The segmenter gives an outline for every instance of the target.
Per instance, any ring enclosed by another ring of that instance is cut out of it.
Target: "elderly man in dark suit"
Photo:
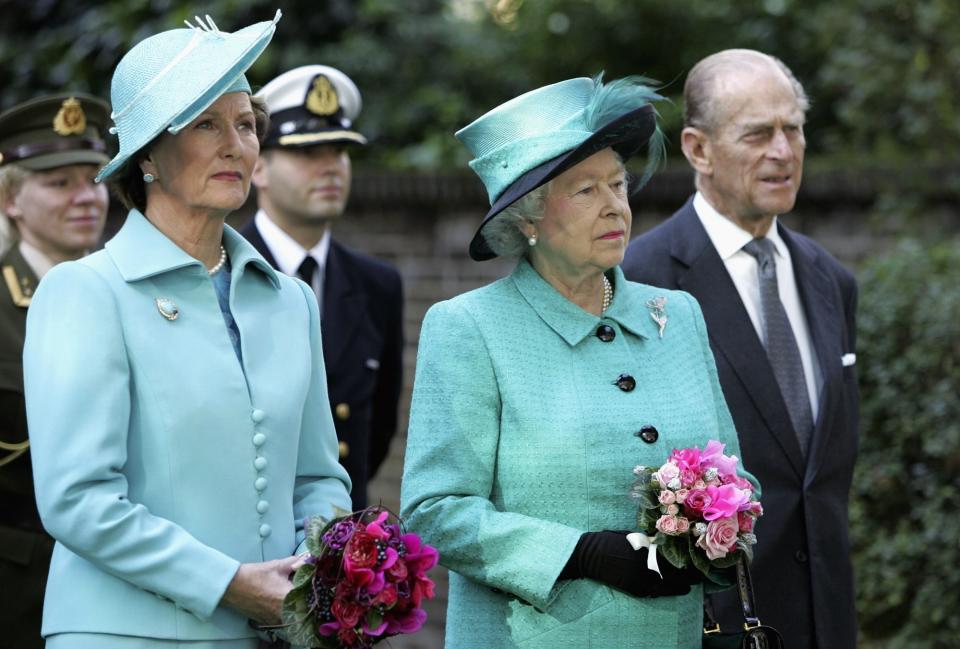
[[[108,204],[107,188],[93,182],[98,169],[110,159],[102,136],[110,111],[108,103],[88,95],[60,93],[27,101],[0,114],[0,220],[14,235],[12,244],[0,258],[0,613],[1,645],[26,649],[44,647],[40,632],[43,596],[54,541],[45,533],[36,507],[24,398],[22,360],[27,312],[39,280],[56,264],[82,257],[98,245],[104,228]]]
[[[848,497],[858,445],[858,395],[854,369],[856,286],[853,276],[814,241],[785,227],[778,216],[792,210],[800,183],[805,145],[803,120],[809,102],[799,82],[780,60],[752,50],[727,50],[705,58],[692,69],[685,84],[685,127],[682,133],[682,150],[696,173],[696,194],[666,222],[637,238],[629,246],[623,268],[628,279],[691,292],[702,306],[724,393],[738,430],[744,463],[761,481],[765,514],[757,524],[758,545],[752,566],[761,620],[779,629],[791,649],[853,649],[856,644],[856,624],[848,526]],[[714,607],[725,633],[741,628],[743,618],[735,592],[713,596]]]
[[[348,147],[366,144],[365,137],[351,127],[361,108],[361,96],[355,84],[342,72],[329,66],[311,65],[290,70],[268,83],[256,96],[266,101],[272,119],[253,178],[257,191],[259,211],[241,233],[279,270],[299,277],[314,288],[321,309],[323,346],[330,401],[340,445],[340,459],[353,481],[353,508],[361,509],[367,506],[367,484],[386,457],[397,426],[398,403],[402,385],[402,284],[398,272],[390,265],[350,249],[331,238],[331,224],[343,215],[350,189],[351,165]]]

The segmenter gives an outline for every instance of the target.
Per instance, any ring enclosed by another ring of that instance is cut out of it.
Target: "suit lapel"
[[[325,363],[329,369],[335,366],[361,321],[366,303],[366,296],[355,287],[345,251],[332,239],[324,273],[323,311],[321,325]]]
[[[795,277],[819,367],[822,384],[820,389],[818,415],[813,434],[808,465],[811,475],[819,464],[832,427],[829,421],[832,412],[836,412],[836,399],[841,395],[836,386],[842,386],[842,367],[840,359],[843,352],[837,342],[843,340],[842,317],[837,308],[836,300],[831,290],[833,285],[823,266],[819,254],[781,225],[778,231],[791,252]]]
[[[736,374],[799,477],[803,477],[805,463],[784,402],[765,351],[733,282],[701,223],[690,200],[681,212],[671,245],[671,255],[688,269],[678,274],[678,286],[696,297],[704,314],[710,340],[715,351],[723,356]]]
[[[274,269],[279,270],[276,260],[272,254],[255,224],[255,220],[252,220],[239,231],[254,247]]]

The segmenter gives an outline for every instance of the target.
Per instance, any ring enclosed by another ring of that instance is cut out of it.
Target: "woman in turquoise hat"
[[[720,439],[729,454],[739,455],[736,433],[722,395],[699,306],[688,294],[628,282],[619,268],[631,231],[625,160],[646,147],[653,165],[662,147],[652,102],[660,98],[636,77],[606,83],[581,77],[534,90],[497,107],[456,134],[475,156],[471,164],[486,186],[492,206],[469,246],[476,261],[505,255],[518,259],[511,276],[431,307],[421,329],[402,488],[402,511],[409,525],[439,550],[441,562],[451,570],[446,632],[446,649],[513,648],[692,649],[701,645],[702,586],[696,570],[678,570],[660,559],[660,575],[647,568],[648,549],[633,550],[625,534],[636,529],[637,506],[629,496],[635,465],[661,466],[674,448],[703,447],[709,439]]]
[[[349,508],[349,478],[337,461],[337,442],[327,401],[317,305],[311,288],[276,271],[223,220],[245,201],[267,118],[261,106],[252,102],[244,73],[271,39],[277,18],[232,33],[220,32],[209,18],[190,28],[166,31],[139,43],[120,61],[112,82],[113,118],[120,145],[118,155],[99,172],[98,180],[113,179],[118,194],[130,209],[124,226],[103,250],[80,261],[60,264],[42,280],[29,312],[24,357],[25,391],[39,510],[45,527],[56,540],[45,601],[43,631],[49,649],[175,647],[232,649],[258,646],[251,621],[276,624],[307,517]]]

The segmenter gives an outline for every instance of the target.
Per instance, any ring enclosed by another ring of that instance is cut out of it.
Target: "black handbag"
[[[704,613],[702,649],[784,649],[782,637],[773,627],[762,625],[758,617],[750,572],[745,560],[741,558],[736,564],[737,588],[741,601],[744,617],[743,631],[735,633],[722,633],[720,626],[714,616],[711,598],[705,595],[703,608]]]

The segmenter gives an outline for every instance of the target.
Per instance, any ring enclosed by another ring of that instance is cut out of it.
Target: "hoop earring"
[[[144,173],[143,176],[143,181],[148,184],[153,183],[156,179],[156,178],[153,174],[149,173]]]
[[[537,241],[537,240],[536,236],[530,236],[528,239],[528,243],[530,247],[534,247],[536,245]]]

